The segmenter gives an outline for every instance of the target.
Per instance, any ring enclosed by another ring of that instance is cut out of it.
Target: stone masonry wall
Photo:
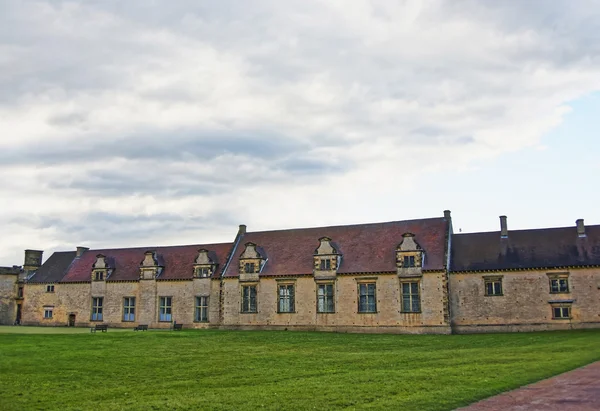
[[[9,274],[4,275],[0,274],[0,325],[11,325],[14,323],[16,316],[16,302],[15,298],[17,294],[17,275]]]
[[[258,313],[240,313],[241,303],[241,283],[236,279],[224,280],[225,312],[224,326],[229,327],[251,328],[258,326],[266,328],[291,328],[351,331],[406,332],[439,332],[446,333],[450,331],[449,326],[444,320],[443,273],[426,273],[421,279],[421,313],[401,313],[400,279],[394,274],[385,274],[362,276],[338,276],[335,281],[335,313],[317,313],[317,285],[313,277],[299,277],[291,281],[295,286],[295,313],[277,313],[277,305],[278,281],[274,278],[261,278],[257,286]],[[377,313],[358,313],[358,282],[366,279],[376,282]]]
[[[596,327],[600,327],[600,269],[574,269],[570,270],[551,270],[485,273],[450,273],[450,292],[452,323],[456,332],[524,331]],[[551,294],[548,273],[564,273],[569,272],[569,293]],[[572,319],[553,319],[550,301],[573,300],[571,313]],[[485,296],[484,276],[502,276],[503,296]]]
[[[68,323],[68,318],[69,314],[75,314],[76,318],[76,325],[80,326],[89,324],[91,305],[90,284],[86,283],[76,284],[55,284],[54,292],[47,292],[46,289],[47,284],[26,284],[24,288],[23,314],[23,325],[30,325],[66,326]],[[52,319],[44,319],[44,313],[45,307],[52,307],[53,311],[53,315]]]

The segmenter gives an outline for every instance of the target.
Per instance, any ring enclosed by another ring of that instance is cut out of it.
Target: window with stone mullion
[[[402,312],[420,312],[420,305],[419,286],[419,282],[406,282],[402,284]]]
[[[372,313],[376,312],[376,283],[366,283],[364,284],[359,284],[359,312],[368,313]]]
[[[207,322],[208,320],[208,297],[204,296],[196,297],[196,299],[195,320],[198,322]]]
[[[134,321],[135,319],[135,297],[125,297],[124,300],[123,321]]]
[[[289,313],[294,312],[295,307],[294,306],[294,285],[279,285],[279,312],[284,313]]]
[[[243,286],[242,312],[248,313],[252,313],[257,312],[256,295],[256,286]]]

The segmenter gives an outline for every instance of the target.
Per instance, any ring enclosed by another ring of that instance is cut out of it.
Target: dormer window
[[[149,251],[144,252],[144,259],[141,261],[139,269],[140,271],[140,279],[145,280],[150,280],[155,279],[159,277],[163,271],[164,267],[163,261],[161,256],[154,251]]]
[[[402,235],[403,239],[396,249],[396,265],[399,276],[406,276],[410,277],[415,276],[420,276],[424,261],[425,255],[424,251],[416,241],[414,233],[405,233]]]
[[[331,270],[331,259],[321,259],[320,262],[320,270]]]
[[[239,259],[239,267],[240,279],[250,280],[252,276],[255,281],[262,270],[267,260],[266,256],[263,250],[254,243],[249,242],[245,244],[245,248]],[[256,274],[253,276],[250,274]]]
[[[211,277],[216,270],[216,256],[208,250],[202,248],[198,250],[198,254],[194,262],[194,277],[201,278],[206,278]]]
[[[316,249],[313,256],[313,274],[317,277],[328,277],[335,276],[341,262],[342,255],[339,253],[337,245],[328,237],[321,237],[319,240],[319,245]]]
[[[415,267],[415,257],[414,255],[410,255],[408,256],[404,256],[403,261],[403,267],[407,268],[410,267]]]
[[[107,280],[110,274],[112,273],[114,266],[111,259],[101,254],[96,255],[96,260],[92,267],[91,277],[92,281],[103,281]]]

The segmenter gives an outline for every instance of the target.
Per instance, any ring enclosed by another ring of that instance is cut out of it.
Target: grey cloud
[[[298,152],[306,152],[311,148],[306,144],[266,130],[239,130],[226,132],[205,130],[177,130],[162,132],[149,130],[138,134],[120,138],[109,137],[105,139],[100,135],[85,137],[70,143],[48,141],[44,143],[26,146],[0,153],[0,163],[7,165],[16,163],[31,162],[39,165],[74,164],[112,158],[122,158],[132,160],[151,160],[164,161],[183,160],[192,158],[201,161],[209,161],[219,156],[227,154],[246,156],[257,161],[280,158]],[[52,121],[64,123],[85,121],[85,114],[74,113],[61,116]]]
[[[12,219],[10,223],[26,224],[37,229],[53,229],[56,233],[56,238],[63,239],[65,244],[95,245],[99,244],[110,245],[116,242],[123,243],[128,241],[141,246],[146,245],[161,245],[159,244],[150,244],[148,238],[159,238],[164,235],[176,232],[206,232],[219,227],[232,227],[232,234],[239,223],[235,216],[225,211],[214,212],[201,216],[185,216],[167,213],[145,214],[123,214],[100,212],[88,212],[73,218],[50,216],[33,217],[29,216]]]

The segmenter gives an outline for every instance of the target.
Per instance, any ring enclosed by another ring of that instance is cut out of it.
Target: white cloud
[[[373,219],[374,202],[385,219],[402,199],[402,193],[418,186],[419,177],[429,172],[469,168],[471,162],[538,145],[543,135],[562,121],[566,102],[600,88],[600,39],[594,23],[600,12],[597,2],[544,2],[544,14],[529,2],[367,1],[301,1],[297,0],[158,4],[143,2],[51,2],[9,1],[0,6],[0,172],[2,197],[13,199],[4,209],[0,222],[20,234],[0,240],[0,262],[11,265],[24,247],[53,248],[77,240],[101,245],[184,240],[194,237],[179,225],[150,225],[142,235],[133,229],[139,215],[151,216],[180,215],[189,223],[205,214],[221,220],[206,225],[198,235],[208,239],[214,233],[219,241],[234,220],[258,227],[286,227]],[[91,215],[122,228],[117,239],[109,237],[112,230],[96,232],[84,229]],[[417,205],[403,211],[411,217],[419,217]],[[42,232],[33,216],[50,223]],[[127,227],[145,238],[128,238]],[[110,216],[121,216],[116,224]]]

